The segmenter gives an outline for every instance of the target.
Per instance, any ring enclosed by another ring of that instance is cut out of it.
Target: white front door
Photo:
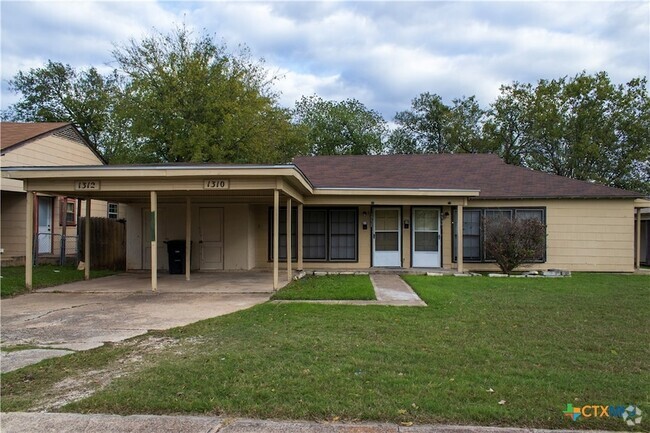
[[[38,237],[37,241],[39,254],[47,254],[52,253],[52,239],[53,199],[50,197],[39,196],[38,199]]]
[[[401,267],[401,217],[399,208],[375,208],[373,214],[373,231],[372,235],[373,241],[373,266],[378,267]]]
[[[222,270],[224,266],[223,259],[224,248],[223,237],[223,208],[200,208],[199,212],[200,250],[200,270]]]
[[[433,208],[413,208],[412,241],[411,240],[412,249],[412,267],[440,267],[440,213],[439,209]]]

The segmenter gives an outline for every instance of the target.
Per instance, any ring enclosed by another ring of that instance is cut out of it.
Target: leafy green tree
[[[395,122],[399,125],[392,133],[389,140],[389,152],[394,153],[442,153],[475,152],[483,150],[482,134],[481,130],[485,115],[485,111],[481,108],[474,96],[454,99],[451,106],[444,104],[440,96],[426,92],[413,99],[411,109],[399,112],[395,115]]]
[[[347,99],[343,101],[328,101],[315,95],[308,97],[303,97],[295,103],[294,118],[297,125],[305,132],[309,149],[311,155],[378,154],[383,152],[384,141],[388,131],[387,124],[381,115],[376,111],[366,108],[364,104],[355,99]]]
[[[549,81],[541,79],[525,98],[524,104],[526,108],[523,125],[525,136],[526,155],[524,163],[529,167],[577,179],[595,181],[618,187],[650,191],[647,174],[648,159],[650,159],[650,102],[647,91],[646,79],[635,79],[623,85],[614,85],[604,71],[591,76],[584,72],[572,78],[566,77]]]
[[[95,146],[108,159],[115,155],[123,144],[120,135],[114,133],[116,119],[112,115],[123,85],[121,78],[115,71],[106,75],[101,75],[94,66],[86,70],[76,70],[70,66],[57,62],[49,61],[41,68],[33,68],[26,72],[19,71],[9,83],[9,89],[22,94],[22,99],[13,105],[2,115],[7,120],[33,122],[70,122],[74,124],[85,139]]]
[[[140,160],[154,162],[175,162],[182,161],[205,162],[261,163],[287,161],[289,154],[300,152],[302,144],[299,136],[290,123],[290,112],[277,106],[277,96],[273,92],[271,86],[275,79],[269,75],[262,63],[251,60],[249,50],[241,49],[235,53],[229,52],[225,46],[215,44],[211,37],[204,34],[197,38],[183,26],[168,34],[157,33],[140,40],[132,40],[112,52],[120,70],[128,77],[123,104],[124,115],[128,120]],[[298,148],[286,149],[287,143]]]
[[[448,112],[445,127],[449,146],[454,152],[475,153],[487,150],[483,140],[482,127],[486,113],[480,106],[474,95],[453,100]]]
[[[399,112],[394,117],[398,127],[391,136],[390,151],[394,153],[446,153],[452,151],[446,132],[447,119],[450,109],[442,101],[441,96],[426,92],[413,99],[411,109]]]
[[[528,84],[513,83],[512,85],[505,85],[500,87],[500,94],[487,111],[487,119],[483,127],[483,134],[484,144],[487,151],[498,154],[507,164],[522,165],[526,155],[524,122],[524,118],[532,86]]]

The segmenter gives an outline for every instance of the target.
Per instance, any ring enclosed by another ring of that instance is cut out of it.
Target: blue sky
[[[254,57],[265,59],[268,68],[282,77],[274,87],[281,92],[280,104],[290,108],[301,95],[317,94],[326,99],[356,98],[391,121],[396,111],[408,108],[412,99],[424,91],[440,94],[447,103],[457,97],[475,95],[484,106],[490,103],[498,93],[499,86],[513,81],[528,82],[576,74],[584,70],[590,73],[606,70],[614,82],[623,83],[634,77],[650,75],[650,1],[541,2],[488,1],[346,2],[269,2],[73,1],[4,1],[0,3],[1,13],[2,109],[16,101],[17,96],[8,91],[7,82],[18,71],[41,66],[49,59],[82,68],[92,65],[107,70],[112,68],[110,53],[114,44],[145,35],[155,29],[165,32],[182,22],[199,33],[204,29],[233,48],[246,43]]]

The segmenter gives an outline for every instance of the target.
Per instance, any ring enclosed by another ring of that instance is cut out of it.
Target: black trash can
[[[168,241],[164,241],[167,245],[168,258],[169,262],[169,274],[185,274],[186,241],[185,240],[172,240]]]

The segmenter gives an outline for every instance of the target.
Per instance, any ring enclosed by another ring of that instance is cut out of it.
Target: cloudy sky
[[[499,85],[515,81],[534,82],[541,78],[554,78],[586,71],[590,73],[606,70],[614,82],[625,82],[634,77],[650,75],[650,5],[649,1],[518,2],[510,1],[324,2],[270,2],[212,1],[208,2],[134,1],[9,1],[1,0],[1,105],[3,109],[18,98],[8,90],[7,82],[18,71],[41,66],[49,59],[82,68],[90,66],[111,68],[111,50],[114,44],[151,33],[153,29],[165,32],[182,23],[199,32],[204,29],[233,48],[242,42],[250,48],[254,56],[264,58],[268,67],[283,76],[275,88],[282,92],[281,105],[290,106],[302,95],[317,94],[326,99],[356,98],[390,120],[397,111],[408,108],[412,98],[425,91],[440,94],[447,103],[456,97],[476,95],[484,106],[497,96]]]

